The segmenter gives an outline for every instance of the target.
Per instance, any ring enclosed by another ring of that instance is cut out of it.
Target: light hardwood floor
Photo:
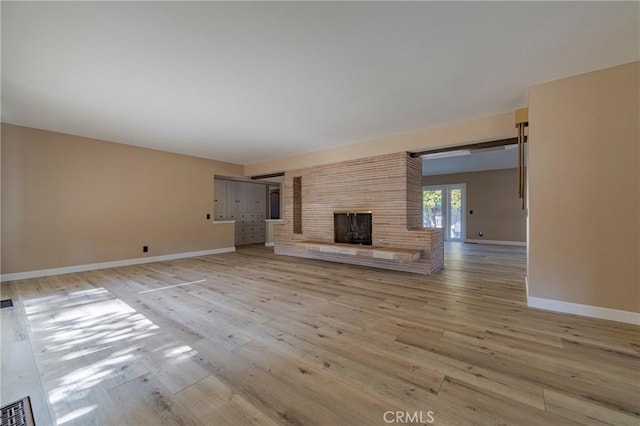
[[[539,425],[580,424],[640,425],[640,327],[526,308],[524,283],[525,257],[523,248],[452,244],[446,247],[446,269],[433,277],[273,255],[268,247],[245,247],[233,253],[21,281],[2,284],[2,298],[13,297],[16,307],[2,309],[2,403],[31,393],[39,424],[220,425],[265,424],[384,425],[400,411],[437,425],[488,424]]]

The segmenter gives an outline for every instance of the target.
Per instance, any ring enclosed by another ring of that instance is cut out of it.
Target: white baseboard
[[[42,277],[56,275],[102,269],[139,264],[201,256],[231,252],[235,252],[235,247],[226,247],[223,248],[199,251],[178,253],[140,258],[129,259],[114,261],[88,264],[76,265],[72,266],[12,273],[0,275],[0,281],[3,282]]]
[[[268,247],[274,247],[275,245],[275,243],[273,242],[265,242],[265,246]]]
[[[631,324],[640,325],[640,313],[636,312],[625,311],[595,306],[555,300],[528,296],[527,299],[527,304],[529,307],[583,316],[609,320]]]
[[[493,240],[471,239],[466,239],[463,241],[467,243],[486,244],[498,245],[519,246],[526,247],[526,242],[514,241],[507,241]]]

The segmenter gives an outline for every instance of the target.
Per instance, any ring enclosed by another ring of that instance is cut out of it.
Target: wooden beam
[[[251,179],[254,180],[271,178],[275,177],[279,177],[284,176],[284,172],[276,172],[278,173],[274,173],[262,175],[252,176]]]
[[[410,155],[413,158],[420,157],[426,155],[447,152],[462,150],[472,150],[488,148],[511,145],[514,145],[518,143],[518,137],[511,138],[491,141],[456,146],[422,151],[416,152],[411,152]],[[525,143],[527,139],[525,136]]]

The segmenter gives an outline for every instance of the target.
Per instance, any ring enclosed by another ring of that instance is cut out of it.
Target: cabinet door
[[[231,181],[227,182],[226,190],[227,216],[229,220],[234,220],[238,219],[239,209],[240,208],[239,203],[238,195],[239,189],[238,190],[239,182]]]
[[[259,194],[257,208],[256,212],[262,215],[263,219],[267,209],[267,196],[268,190],[267,192],[268,187],[263,185],[262,186],[259,191]]]
[[[227,220],[227,188],[226,186],[227,182],[223,180],[214,179],[214,220]]]
[[[250,201],[251,207],[250,207],[252,212],[257,214],[264,213],[265,209],[266,197],[266,186],[259,184],[254,184],[251,190],[251,197]]]
[[[236,197],[238,208],[238,213],[248,213],[250,210],[249,204],[250,197],[251,199],[250,192],[252,184],[244,182],[237,182],[236,193]]]

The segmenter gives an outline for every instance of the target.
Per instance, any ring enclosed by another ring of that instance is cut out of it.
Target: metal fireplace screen
[[[372,245],[372,212],[334,212],[334,241],[337,243],[344,243],[366,245]]]

